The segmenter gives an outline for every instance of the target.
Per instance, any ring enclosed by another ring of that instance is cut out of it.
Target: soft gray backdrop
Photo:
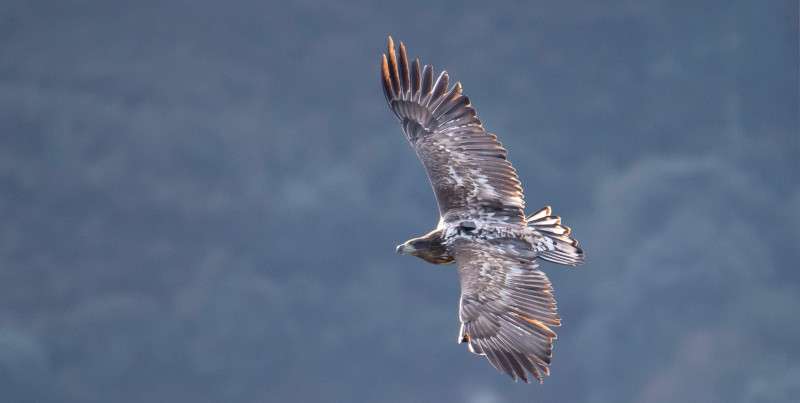
[[[605,2],[409,1],[389,3],[342,1],[5,1],[0,1],[0,401],[466,401],[797,401],[800,397],[800,143],[798,132],[798,5],[796,1],[609,1]],[[461,81],[486,127],[502,139],[525,187],[529,212],[551,204],[587,252],[587,265],[575,269],[545,263],[564,320],[555,345],[552,374],[543,385],[515,384],[457,342],[459,285],[455,269],[395,255],[395,244],[431,230],[439,217],[425,173],[385,103],[379,81],[379,61],[389,35],[406,43],[411,55]]]

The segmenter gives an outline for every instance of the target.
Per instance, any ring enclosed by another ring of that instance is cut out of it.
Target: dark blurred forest
[[[796,402],[800,396],[800,133],[798,126],[798,1],[447,1],[367,2],[343,1],[74,1],[0,0],[0,402],[277,401],[373,401]],[[550,204],[588,254],[584,267],[540,265],[553,282],[563,324],[557,331],[551,372],[542,385],[517,384],[457,343],[459,283],[454,266],[435,266],[395,252],[395,245],[433,229],[439,217],[423,168],[385,102],[379,80],[380,57],[390,36],[406,45],[410,55],[461,82],[486,128],[500,137],[524,185],[529,213]]]

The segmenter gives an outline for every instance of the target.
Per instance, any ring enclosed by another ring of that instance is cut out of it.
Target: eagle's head
[[[447,250],[442,242],[441,231],[435,230],[423,237],[415,238],[397,246],[396,250],[399,255],[407,254],[415,256],[434,264],[449,264],[454,263],[453,257],[448,255]]]
[[[398,245],[396,250],[398,255],[402,255],[407,254],[417,256],[423,255],[429,252],[432,247],[434,246],[432,240],[424,238],[415,238],[407,241],[402,244]]]

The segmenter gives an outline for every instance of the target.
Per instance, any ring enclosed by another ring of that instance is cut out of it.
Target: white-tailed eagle
[[[524,204],[522,190],[514,169],[506,157],[507,153],[495,135],[485,132],[459,82],[449,88],[449,76],[444,70],[435,81],[432,67],[426,65],[422,70],[417,59],[409,67],[404,46],[400,43],[398,60],[390,37],[387,55],[383,55],[381,79],[387,102],[399,120],[407,138],[425,167],[438,203],[440,218],[438,226],[427,235],[409,240],[397,247],[397,253],[413,255],[435,264],[457,264],[461,285],[459,343],[466,342],[473,353],[486,356],[493,366],[511,376],[529,382],[528,371],[541,383],[542,373],[548,374],[553,340],[557,335],[549,328],[560,324],[550,282],[538,268],[538,258],[565,265],[575,266],[584,263],[584,252],[577,247],[577,241],[569,237],[570,230],[546,207],[527,217],[523,213]]]

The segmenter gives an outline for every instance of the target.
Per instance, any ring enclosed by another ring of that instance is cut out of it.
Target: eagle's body
[[[467,343],[472,352],[486,356],[494,366],[516,380],[518,376],[528,382],[528,371],[542,382],[541,372],[547,373],[555,334],[548,326],[560,326],[549,280],[538,268],[537,258],[567,265],[582,265],[584,257],[575,240],[569,237],[569,229],[546,207],[525,218],[522,190],[515,171],[506,158],[507,152],[492,134],[486,133],[458,82],[448,89],[449,77],[444,71],[434,83],[432,67],[426,66],[422,72],[416,59],[409,69],[404,46],[400,45],[399,63],[390,37],[388,57],[384,55],[382,63],[382,84],[387,101],[400,121],[407,138],[425,166],[439,206],[440,218],[437,228],[424,236],[407,241],[397,247],[398,254],[411,254],[434,264],[457,264],[462,287],[459,317],[462,323],[458,341]]]
[[[480,229],[474,221],[463,221],[459,219],[455,221],[441,221],[438,228],[421,237],[412,239],[397,247],[399,254],[411,254],[434,264],[445,265],[455,263],[453,247],[459,242],[471,240],[484,242],[488,245],[494,243],[523,245],[518,252],[520,256],[535,259],[537,255],[533,253],[535,245],[548,242],[546,238],[531,227],[527,226],[521,228],[503,223],[487,221]]]

